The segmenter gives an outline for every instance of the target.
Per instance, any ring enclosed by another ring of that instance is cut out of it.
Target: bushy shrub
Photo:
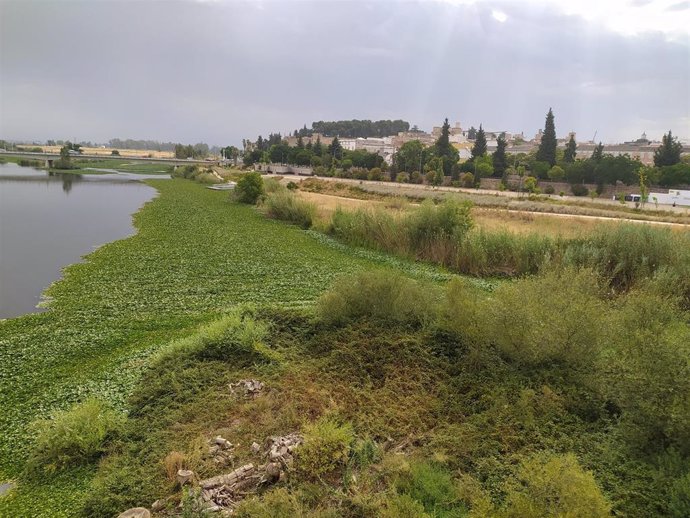
[[[429,462],[413,462],[407,475],[399,479],[396,484],[398,491],[409,496],[416,501],[422,504],[423,508],[430,516],[439,517],[463,517],[467,511],[460,501],[456,486],[449,472],[442,468]]]
[[[330,418],[322,418],[312,424],[306,425],[304,429],[304,442],[295,452],[297,470],[306,478],[315,478],[330,474],[337,470],[344,468],[348,460],[352,444],[354,440],[354,433],[351,425],[347,424],[340,425]]]
[[[557,518],[566,516],[570,518],[610,518],[611,509],[591,473],[583,470],[573,454],[564,455],[537,455],[524,461],[521,466],[514,481],[510,481],[504,511],[498,515],[507,518]]]
[[[398,183],[409,183],[410,179],[410,177],[408,173],[404,172],[399,172],[396,176],[395,181]]]
[[[690,471],[673,482],[670,492],[669,506],[669,510],[672,518],[687,518],[690,514]]]
[[[604,377],[602,390],[621,410],[623,431],[630,444],[643,450],[656,451],[660,448],[674,447],[684,455],[690,454],[690,360],[690,328],[685,321],[686,317],[671,298],[645,290],[635,290],[625,296],[613,320],[602,332],[606,332],[610,351],[603,368],[616,374]]]
[[[376,167],[373,167],[369,172],[368,176],[368,180],[375,181],[380,181],[384,180],[384,177],[382,172],[380,168]]]
[[[196,334],[176,341],[172,343],[155,356],[152,363],[154,368],[159,364],[164,363],[175,357],[191,357],[208,360],[233,361],[234,366],[240,366],[271,361],[273,357],[272,353],[263,343],[268,333],[268,325],[261,321],[257,320],[243,308],[235,308],[227,315],[216,321],[201,328]]]
[[[420,325],[430,322],[434,317],[437,296],[432,287],[423,285],[399,274],[385,271],[371,271],[340,278],[329,291],[322,295],[317,304],[317,313],[321,321],[331,325],[343,324],[364,317],[369,317],[379,320],[405,324]]]
[[[596,276],[589,270],[578,271],[568,270],[564,271],[550,271],[538,277],[525,278],[512,283],[501,285],[494,293],[489,312],[489,320],[485,325],[485,331],[500,352],[512,361],[523,365],[534,366],[552,363],[561,364],[574,368],[591,366],[601,351],[601,330],[606,324],[602,301],[596,296],[599,292]]]
[[[60,412],[51,420],[42,421],[37,423],[38,431],[37,438],[28,465],[29,472],[41,472],[50,473],[69,466],[80,465],[91,462],[103,453],[106,444],[123,426],[123,417],[118,413],[96,399],[89,399],[76,405],[69,410]]]
[[[423,505],[412,497],[406,494],[396,494],[387,498],[383,505],[383,507],[379,512],[380,518],[432,518],[432,515],[426,513]]]
[[[553,185],[547,185],[546,187],[545,185],[544,192],[546,194],[554,194],[555,192]]]
[[[262,176],[257,172],[245,173],[239,180],[233,192],[233,195],[238,202],[249,204],[255,204],[264,193],[264,184]]]
[[[589,189],[585,186],[581,184],[574,184],[572,185],[571,186],[571,191],[574,196],[587,196],[589,193]]]
[[[471,203],[459,203],[452,200],[447,200],[436,206],[431,200],[427,200],[416,210],[411,212],[402,222],[408,234],[412,253],[421,259],[425,259],[448,266],[452,264],[458,246],[473,225],[472,217],[470,213]]]
[[[674,235],[671,230],[645,225],[628,223],[611,226],[600,227],[588,237],[571,242],[567,247],[563,260],[566,265],[582,266],[594,269],[614,287],[620,289],[629,289],[637,281],[652,277],[659,268],[665,266],[682,269],[690,254],[690,238],[686,235]]]
[[[475,178],[474,174],[468,172],[463,174],[460,177],[460,184],[462,187],[469,188],[473,187],[475,183]]]
[[[262,206],[270,217],[277,219],[295,223],[306,229],[311,227],[317,212],[316,205],[298,198],[296,195],[289,191],[285,190],[283,191],[278,191],[268,195],[263,202]]]
[[[264,494],[260,497],[253,498],[242,501],[233,514],[238,518],[296,518],[304,516],[304,511],[303,507],[294,493],[284,488],[277,488]]]

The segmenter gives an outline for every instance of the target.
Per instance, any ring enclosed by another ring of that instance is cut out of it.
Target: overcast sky
[[[668,129],[690,139],[690,1],[668,0],[471,1],[461,0],[407,2],[325,1],[177,1],[141,2],[0,0],[0,139],[67,139],[103,141],[116,137],[229,145],[277,130],[284,133],[316,120],[361,119],[404,119],[428,131],[447,117],[452,122],[532,135],[543,125],[547,108],[553,107],[559,136],[575,130],[580,140],[622,141],[638,137],[644,131],[655,139]]]

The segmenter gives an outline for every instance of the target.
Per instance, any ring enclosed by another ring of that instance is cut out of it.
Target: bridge
[[[165,163],[173,165],[183,165],[187,164],[206,165],[215,164],[222,165],[223,161],[219,160],[179,159],[175,158],[160,158],[138,157],[133,157],[114,155],[94,155],[79,154],[75,155],[70,155],[70,158],[81,159],[104,160],[119,160],[136,161],[160,163]],[[0,150],[0,155],[39,160],[45,160],[45,167],[53,167],[53,161],[60,159],[60,153],[28,152],[16,152]]]

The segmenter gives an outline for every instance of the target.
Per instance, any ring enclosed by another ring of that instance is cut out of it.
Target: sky
[[[74,1],[0,0],[0,139],[27,140],[65,139],[105,142],[114,137],[238,146],[244,138],[287,132],[319,120],[364,119],[403,119],[428,131],[446,118],[452,123],[533,136],[543,125],[547,110],[553,108],[558,136],[575,131],[580,142],[595,138],[609,144],[638,138],[643,131],[656,140],[667,130],[690,140],[690,0],[557,0],[319,1]]]

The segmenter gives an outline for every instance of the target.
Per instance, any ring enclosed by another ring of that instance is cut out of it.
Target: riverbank
[[[394,266],[387,263],[388,256],[352,249],[276,221],[268,220],[252,208],[228,202],[228,195],[185,180],[150,180],[146,183],[158,189],[160,195],[143,207],[133,218],[138,234],[102,247],[86,257],[86,261],[66,268],[63,278],[46,292],[52,299],[49,312],[0,321],[0,481],[16,479],[22,470],[32,438],[31,423],[92,395],[124,410],[127,397],[146,366],[149,355],[171,340],[189,334],[202,323],[215,319],[238,302],[275,303],[287,308],[308,306],[339,274],[374,268],[402,268],[409,276],[444,280],[450,277],[441,270],[397,260]],[[22,482],[0,501],[0,516],[75,516],[85,496],[93,468],[70,471],[29,485]]]

